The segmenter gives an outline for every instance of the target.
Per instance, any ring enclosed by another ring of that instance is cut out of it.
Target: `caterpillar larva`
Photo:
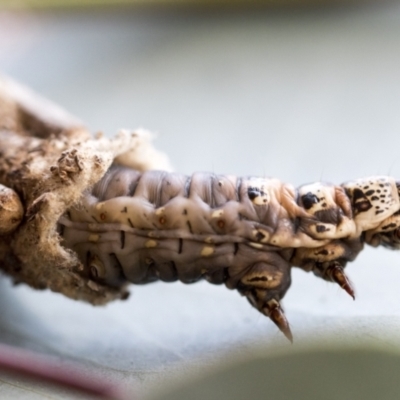
[[[365,243],[375,246],[382,245],[393,248],[400,247],[400,219],[399,184],[389,177],[380,176],[357,180],[338,186],[319,182],[302,186],[297,189],[276,179],[226,176],[196,172],[191,177],[159,171],[138,172],[129,168],[113,166],[89,194],[85,195],[79,205],[69,210],[59,221],[63,245],[75,251],[84,265],[82,275],[103,284],[118,287],[127,281],[137,284],[148,283],[159,279],[168,282],[178,280],[189,283],[204,279],[215,284],[224,284],[231,289],[237,289],[254,307],[273,321],[288,339],[292,341],[292,335],[280,303],[291,283],[291,266],[299,267],[329,281],[334,281],[354,298],[354,291],[344,272],[346,263],[355,259]]]

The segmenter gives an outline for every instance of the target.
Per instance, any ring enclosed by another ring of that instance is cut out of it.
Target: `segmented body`
[[[279,303],[291,284],[290,271],[292,266],[298,266],[325,279],[335,281],[354,297],[353,290],[343,271],[344,265],[355,258],[366,242],[375,246],[381,244],[391,247],[397,247],[400,222],[399,186],[392,178],[382,176],[363,179],[337,186],[323,183],[308,184],[296,189],[275,179],[263,178],[243,178],[202,173],[187,176],[159,171],[139,172],[127,168],[112,167],[106,175],[81,202],[59,221],[64,245],[77,252],[84,266],[82,273],[94,280],[116,287],[128,281],[139,285],[160,279],[167,282],[178,280],[189,283],[204,279],[216,284],[224,284],[246,296],[253,306],[272,319],[291,340],[290,330]]]

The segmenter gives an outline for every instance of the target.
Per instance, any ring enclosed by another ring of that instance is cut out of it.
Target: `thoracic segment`
[[[203,279],[235,289],[245,296],[255,308],[272,319],[290,340],[290,329],[279,303],[289,287],[291,266],[297,266],[329,281],[334,281],[354,297],[354,291],[343,270],[347,262],[354,260],[365,242],[375,246],[381,244],[393,248],[400,248],[400,218],[399,185],[390,177],[380,176],[357,180],[338,186],[319,182],[302,186],[296,190],[292,186],[270,178],[243,178],[202,173],[187,176],[159,171],[140,173],[131,169],[113,166],[91,192],[83,197],[81,203],[64,215],[59,222],[64,245],[78,253],[84,267],[81,273],[96,281],[117,287],[128,281],[140,285],[160,279],[168,282],[178,280],[189,283]]]

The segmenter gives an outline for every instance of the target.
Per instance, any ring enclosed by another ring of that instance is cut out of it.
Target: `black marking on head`
[[[316,225],[316,231],[319,233],[326,232],[324,231],[329,231],[329,229],[328,229],[323,225]]]
[[[124,207],[121,211],[121,213],[127,213],[127,207]]]
[[[184,209],[183,211],[183,215],[187,215],[188,214],[187,209]]]
[[[379,200],[379,197],[377,196],[372,196],[371,199],[373,201]]]
[[[352,194],[352,206],[355,212],[355,214],[368,211],[372,206],[371,202],[367,198],[362,190],[358,188],[355,188]]]
[[[384,212],[384,210],[379,210],[375,212],[375,215],[377,215]]]
[[[134,227],[134,226],[130,218],[127,219],[127,220],[129,224],[133,229]]]
[[[183,239],[181,238],[179,238],[178,250],[178,254],[181,254],[182,253],[183,245]]]
[[[124,249],[125,243],[125,231],[121,230],[120,233],[120,239],[121,247],[119,248]]]
[[[301,197],[302,202],[305,209],[307,210],[311,208],[312,208],[313,205],[319,202],[319,201],[318,197],[314,194],[310,192],[308,192],[308,193],[302,196]]]
[[[371,190],[373,189],[369,190],[366,192],[365,193],[366,196],[370,196],[375,193],[375,190]]]
[[[189,230],[192,235],[193,233],[192,227],[190,221],[188,221],[186,222]]]

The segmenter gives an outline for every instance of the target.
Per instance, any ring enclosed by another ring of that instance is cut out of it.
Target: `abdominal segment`
[[[303,186],[297,189],[276,179],[269,178],[239,177],[200,173],[188,176],[160,171],[138,172],[130,169],[114,166],[87,196],[59,220],[63,244],[77,253],[84,267],[81,272],[95,281],[117,287],[128,281],[139,285],[161,279],[167,282],[178,280],[189,284],[204,278],[214,284],[223,284],[247,297],[251,304],[268,317],[291,339],[290,329],[279,302],[290,286],[290,271],[292,266],[297,266],[327,280],[335,281],[350,294],[355,295],[343,270],[348,261],[353,261],[366,242],[375,246],[380,244],[395,247],[399,241],[396,231],[400,225],[398,186],[390,177],[376,177],[363,179],[337,186],[320,182]]]

